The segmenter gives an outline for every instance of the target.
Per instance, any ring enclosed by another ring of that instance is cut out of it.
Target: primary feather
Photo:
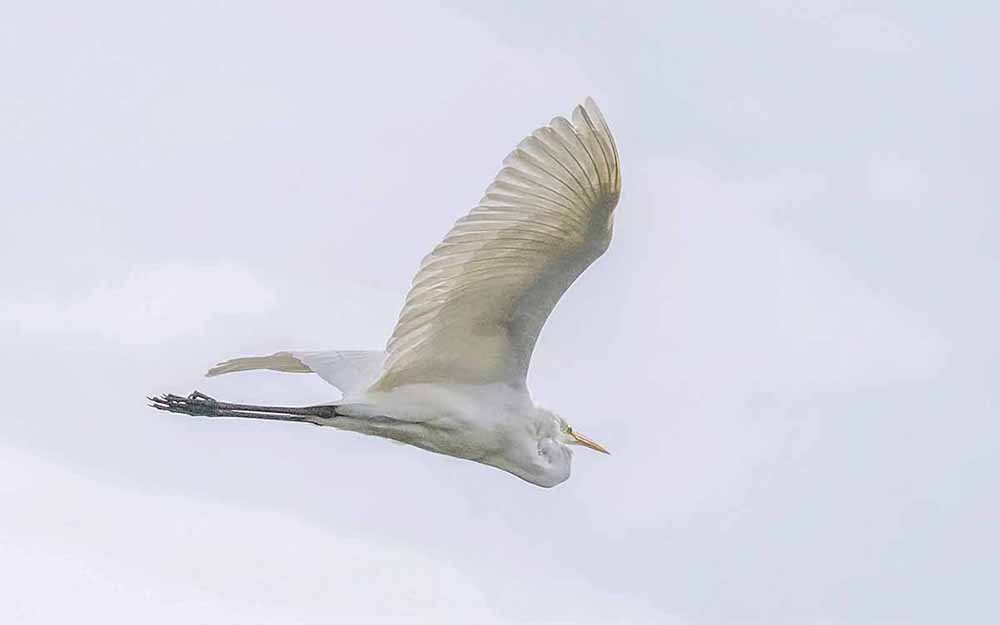
[[[567,288],[608,247],[612,233],[612,215],[620,194],[621,180],[617,148],[598,107],[589,97],[583,106],[576,107],[571,122],[559,116],[524,139],[512,153],[476,208],[459,220],[445,238],[422,262],[387,347],[384,369],[372,389],[382,391],[408,384],[434,382],[524,385],[533,348],[546,318]]]

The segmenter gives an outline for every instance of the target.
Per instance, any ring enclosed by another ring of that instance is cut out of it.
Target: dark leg
[[[304,407],[287,407],[251,405],[220,402],[196,390],[186,398],[168,393],[158,397],[148,397],[152,408],[195,416],[216,417],[237,417],[302,422],[320,424],[337,416],[335,405],[324,405]]]

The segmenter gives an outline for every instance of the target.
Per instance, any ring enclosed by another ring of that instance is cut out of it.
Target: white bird
[[[495,466],[535,485],[549,488],[569,479],[573,444],[608,453],[602,446],[575,431],[563,418],[534,404],[526,385],[529,362],[542,326],[564,291],[609,246],[621,184],[618,152],[609,127],[592,98],[574,109],[571,121],[559,116],[520,142],[475,208],[456,223],[444,239],[421,263],[385,351],[285,351],[262,357],[239,358],[223,362],[208,371],[207,376],[257,369],[317,374],[342,392],[342,400],[324,406],[284,407],[222,403],[197,391],[186,397],[166,395],[150,399],[155,408],[193,415],[259,418],[306,422],[388,438],[430,451]]]

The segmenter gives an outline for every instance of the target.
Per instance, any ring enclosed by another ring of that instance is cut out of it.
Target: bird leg
[[[158,397],[148,397],[151,407],[161,410],[194,416],[217,417],[235,417],[276,420],[313,423],[318,425],[337,416],[335,405],[320,405],[304,407],[288,407],[239,404],[220,402],[198,391],[194,391],[187,398],[171,394],[165,394]]]

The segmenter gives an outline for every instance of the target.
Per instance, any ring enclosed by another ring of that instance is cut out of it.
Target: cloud
[[[283,514],[178,496],[157,495],[125,490],[74,474],[57,465],[9,447],[0,447],[0,492],[7,501],[16,501],[0,519],[0,580],[7,598],[0,606],[0,621],[26,623],[66,622],[82,614],[98,614],[114,622],[140,621],[146,623],[209,622],[217,624],[328,623],[331,616],[354,623],[423,622],[434,613],[437,623],[499,623],[486,604],[485,593],[454,568],[401,546],[333,533]],[[58,589],[58,600],[52,600],[53,589]]]
[[[223,261],[204,264],[181,260],[160,263],[134,265],[125,273],[100,284],[81,294],[64,298],[13,294],[0,301],[0,326],[26,334],[87,335],[130,344],[154,344],[179,336],[199,333],[214,319],[235,315],[258,315],[266,312],[276,303],[273,291],[259,281],[245,268],[231,262]]]
[[[865,53],[896,54],[906,53],[914,49],[916,42],[914,35],[896,20],[868,9],[858,9],[850,3],[834,0],[804,3],[781,0],[769,0],[763,5],[777,14],[805,25],[810,25],[828,34],[832,43],[838,47]]]
[[[839,249],[822,249],[797,232],[791,215],[828,211],[826,198],[832,183],[820,172],[785,169],[753,177],[732,177],[693,160],[660,159],[651,161],[638,175],[640,188],[664,190],[649,204],[669,206],[671,211],[636,215],[636,224],[623,212],[617,232],[643,239],[645,232],[668,233],[665,239],[648,245],[663,245],[662,264],[642,266],[638,257],[650,253],[648,247],[618,252],[633,255],[646,283],[660,295],[661,307],[639,311],[644,327],[657,328],[658,340],[671,347],[664,352],[665,366],[687,379],[696,378],[710,385],[721,376],[744,388],[770,392],[816,392],[928,379],[939,373],[948,361],[949,341],[922,316],[855,274],[843,260],[861,253],[847,243]]]
[[[917,164],[901,156],[890,154],[878,154],[871,157],[867,165],[867,180],[869,192],[876,201],[913,207],[923,200],[930,188],[926,175]]]
[[[281,128],[289,124],[294,113],[291,101],[275,89],[266,85],[222,79],[180,82],[157,94],[147,110],[151,135],[164,144],[205,147],[230,141],[248,132],[258,133],[262,130]]]

